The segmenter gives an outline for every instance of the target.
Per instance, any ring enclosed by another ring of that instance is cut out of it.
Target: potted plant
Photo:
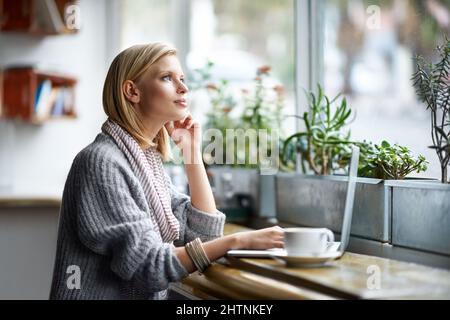
[[[438,59],[436,63],[427,62],[421,57],[417,57],[417,69],[412,78],[418,97],[430,111],[432,147],[436,152],[441,167],[441,183],[429,181],[387,181],[386,184],[392,188],[392,244],[400,246],[428,251],[446,255],[450,255],[450,192],[450,187],[448,183],[448,166],[450,158],[450,64],[450,41],[446,39],[445,44],[437,47]]]
[[[441,166],[441,183],[448,183],[448,177],[447,170],[450,159],[450,42],[448,39],[443,46],[438,46],[437,50],[440,56],[440,60],[435,64],[425,62],[424,58],[419,56],[417,59],[417,70],[413,76],[414,84],[418,96],[421,101],[425,103],[431,114],[431,133],[433,144],[430,148],[435,149]]]
[[[257,73],[254,79],[254,88],[251,93],[247,90],[243,90],[244,111],[241,117],[241,127],[247,130],[253,130],[257,132],[256,143],[253,149],[250,142],[245,144],[238,152],[237,156],[245,156],[245,159],[258,159],[257,164],[250,164],[250,167],[257,167],[257,171],[258,181],[257,188],[253,187],[257,191],[256,200],[254,204],[256,217],[267,219],[275,219],[276,213],[275,196],[274,192],[275,188],[275,175],[279,167],[279,146],[282,142],[284,136],[281,123],[282,122],[284,105],[284,87],[281,85],[269,85],[265,83],[270,76],[271,66],[263,66],[257,69]],[[269,153],[272,159],[266,163],[264,163]],[[260,131],[264,134],[265,139],[261,140]]]
[[[329,98],[323,91],[322,87],[318,85],[317,94],[308,92],[309,111],[299,117],[303,123],[304,130],[296,133],[286,139],[282,148],[281,157],[284,172],[277,175],[277,210],[278,218],[282,221],[313,227],[326,227],[338,233],[341,229],[344,209],[347,180],[346,176],[337,175],[344,172],[348,164],[350,152],[350,145],[355,142],[350,139],[350,131],[345,131],[351,120],[352,111],[347,104],[345,97],[338,100],[340,96]],[[388,241],[389,237],[386,225],[388,217],[385,209],[387,198],[382,180],[358,178],[352,225],[352,234],[382,241]],[[364,148],[361,148],[361,159],[365,156]],[[292,173],[296,169],[301,172]]]
[[[425,160],[421,155],[417,160],[412,156],[407,148],[383,141],[380,146],[367,142],[359,142],[350,140],[350,132],[343,129],[350,124],[352,111],[343,97],[338,103],[339,95],[330,100],[319,85],[318,94],[309,93],[309,111],[299,118],[303,121],[305,130],[296,133],[286,139],[281,153],[284,171],[291,171],[299,167],[302,173],[280,173],[277,178],[277,202],[279,218],[283,221],[316,227],[326,227],[336,231],[341,230],[345,196],[347,185],[347,177],[340,174],[346,170],[350,157],[350,144],[356,144],[360,147],[359,176],[357,183],[352,224],[352,234],[358,236],[383,242],[390,242],[391,199],[390,188],[383,183],[386,178],[400,179],[413,171],[426,170]]]
[[[419,155],[416,159],[412,154],[410,150],[406,147],[395,144],[392,145],[388,142],[384,140],[381,144],[373,146],[370,144],[364,149],[365,157],[364,162],[359,169],[359,176],[388,180],[401,180],[405,179],[407,175],[415,171],[418,173],[426,171],[428,163],[423,155]]]
[[[215,140],[213,146],[209,136],[204,139],[203,156],[218,205],[226,211],[231,208],[240,208],[248,205],[248,210],[242,214],[259,214],[260,189],[255,187],[272,183],[271,177],[260,176],[261,169],[264,169],[262,162],[260,148],[267,148],[270,155],[273,149],[272,144],[272,132],[278,130],[281,119],[282,108],[284,103],[282,86],[268,85],[270,73],[270,66],[259,67],[251,88],[241,89],[237,95],[230,87],[230,83],[226,80],[222,79],[215,83],[211,81],[210,73],[213,66],[213,62],[208,62],[205,68],[194,71],[194,76],[197,80],[193,87],[197,89],[205,89],[208,94],[211,108],[207,115],[207,120],[204,128],[206,132],[213,133]],[[259,134],[259,130],[266,130],[268,140],[262,140]],[[256,132],[256,140],[246,139],[249,131]],[[217,145],[221,145],[223,153],[217,154]],[[239,115],[237,107],[242,107],[243,111]],[[267,202],[263,207],[268,208]],[[270,165],[277,166],[277,162]],[[275,156],[276,162],[279,156]],[[273,209],[271,214],[275,214]]]

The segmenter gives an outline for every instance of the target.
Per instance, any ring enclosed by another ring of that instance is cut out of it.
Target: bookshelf
[[[72,10],[77,7],[78,1],[58,0],[0,0],[0,32],[21,32],[39,36],[66,34],[72,34],[77,32],[78,28],[73,26],[78,23],[79,17],[79,10]]]
[[[76,118],[75,105],[75,86],[77,81],[74,77],[53,73],[39,71],[31,67],[26,68],[12,68],[4,70],[2,75],[3,81],[2,91],[3,91],[2,111],[1,116],[6,119],[20,119],[26,122],[34,124],[43,124],[49,120],[66,118],[71,119]]]

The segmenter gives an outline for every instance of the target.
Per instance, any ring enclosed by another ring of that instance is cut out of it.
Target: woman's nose
[[[185,94],[189,92],[189,89],[185,83],[181,82],[180,81],[180,85],[178,87],[178,93],[182,93]]]

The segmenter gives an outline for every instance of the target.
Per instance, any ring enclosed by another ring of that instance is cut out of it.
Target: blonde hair
[[[136,45],[126,49],[117,55],[111,64],[106,77],[103,89],[103,107],[107,116],[127,131],[139,144],[144,149],[154,146],[166,161],[171,157],[169,137],[166,129],[163,126],[152,141],[145,135],[144,126],[138,113],[130,101],[127,100],[123,92],[122,87],[124,81],[129,80],[135,81],[155,63],[161,58],[168,55],[176,55],[177,50],[170,45],[160,42],[141,45]]]

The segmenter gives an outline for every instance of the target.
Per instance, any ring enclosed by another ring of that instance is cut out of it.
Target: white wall
[[[39,126],[27,124],[19,121],[0,120],[0,197],[9,196],[28,197],[50,196],[53,198],[61,196],[66,178],[74,157],[83,148],[92,141],[100,130],[101,123],[106,119],[101,102],[102,86],[109,62],[114,54],[113,47],[116,32],[107,31],[107,25],[116,23],[110,20],[112,15],[111,0],[80,0],[82,28],[77,35],[53,36],[38,38],[18,33],[12,34],[0,34],[0,67],[6,67],[12,64],[40,63],[48,68],[73,75],[79,80],[76,89],[76,103],[78,115],[77,120],[55,120]],[[48,299],[51,282],[56,245],[59,207],[45,208],[30,207],[24,208],[0,207],[0,299]]]
[[[100,126],[105,118],[101,102],[102,87],[110,54],[107,49],[110,38],[106,31],[107,17],[107,0],[80,0],[82,23],[81,30],[75,35],[51,36],[41,38],[17,33],[13,34],[0,34],[0,66],[4,67],[13,64],[39,63],[46,66],[47,70],[53,69],[73,75],[78,79],[76,91],[76,103],[78,115],[77,120],[54,120],[39,126],[27,124],[18,121],[0,120],[0,192],[5,193],[6,188],[18,195],[61,194],[68,171],[74,157],[81,149],[92,141],[100,130]]]
[[[59,206],[47,206],[45,207],[12,207],[0,208],[0,300],[23,299],[45,300],[49,298],[56,248]]]

